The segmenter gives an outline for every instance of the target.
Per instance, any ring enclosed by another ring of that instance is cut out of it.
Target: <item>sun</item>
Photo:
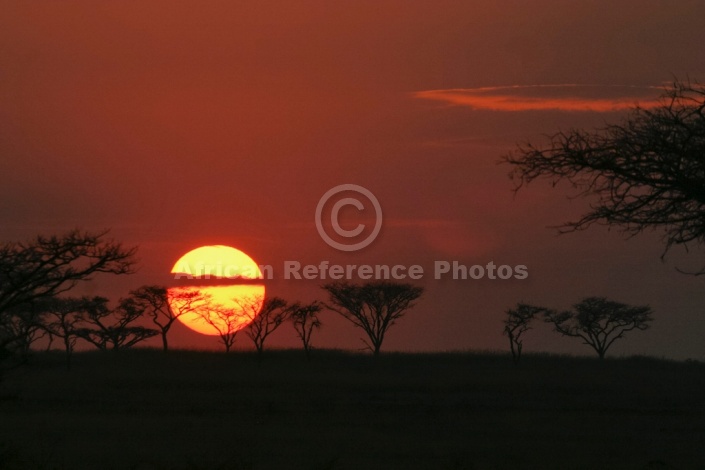
[[[257,312],[261,307],[265,292],[264,285],[251,282],[262,278],[262,273],[256,262],[245,253],[233,247],[221,245],[212,245],[197,248],[188,252],[175,263],[171,271],[175,280],[188,280],[188,285],[168,288],[169,305],[182,323],[192,330],[205,335],[220,335],[226,332],[232,333],[247,326],[251,319],[244,316],[241,305],[246,302],[254,305]],[[190,303],[188,302],[189,294],[197,297]]]

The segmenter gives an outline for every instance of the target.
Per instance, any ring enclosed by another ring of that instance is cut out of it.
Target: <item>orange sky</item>
[[[140,246],[141,271],[128,279],[100,279],[87,290],[117,297],[142,284],[169,281],[168,272],[180,255],[202,244],[232,244],[259,262],[276,266],[293,259],[306,263],[433,264],[433,260],[528,265],[531,277],[525,281],[422,281],[428,292],[418,306],[389,335],[385,347],[398,350],[505,349],[500,323],[503,310],[521,300],[563,308],[587,295],[603,295],[631,303],[650,303],[656,312],[654,327],[615,346],[614,352],[705,358],[705,346],[699,334],[705,328],[703,280],[676,274],[674,266],[699,266],[702,256],[675,254],[663,265],[657,237],[650,235],[624,242],[618,233],[600,229],[559,237],[549,227],[578,214],[586,202],[565,200],[566,189],[537,184],[513,198],[506,168],[495,162],[515,144],[561,128],[598,126],[621,118],[624,105],[657,97],[657,87],[679,75],[705,80],[703,60],[705,3],[648,1],[530,2],[368,0],[352,4],[325,1],[183,2],[3,1],[0,34],[0,239],[10,240],[79,227],[90,229],[112,228],[113,237]],[[380,237],[364,251],[352,255],[331,249],[318,236],[312,219],[318,199],[332,186],[356,183],[372,191],[383,206],[385,221]],[[358,349],[358,331],[327,313],[316,345]],[[318,282],[271,280],[267,292],[293,300],[321,298]],[[526,350],[589,352],[540,328],[526,342]],[[181,326],[174,331],[174,346],[219,347]],[[272,335],[272,346],[296,346],[292,329]]]

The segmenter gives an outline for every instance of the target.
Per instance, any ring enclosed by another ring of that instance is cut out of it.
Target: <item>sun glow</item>
[[[209,335],[219,335],[225,332],[231,333],[247,326],[251,319],[243,315],[241,304],[246,303],[257,302],[259,311],[264,298],[265,288],[263,284],[233,284],[233,279],[254,280],[262,278],[262,273],[254,260],[241,251],[231,247],[220,245],[199,247],[187,253],[177,261],[171,271],[176,279],[194,279],[194,285],[168,288],[169,305],[182,323],[189,328],[199,333]],[[198,285],[198,279],[222,279],[224,283],[216,285]]]
[[[262,278],[262,273],[258,265],[245,253],[232,247],[221,245],[198,247],[183,256],[177,261],[170,272],[175,275],[175,279],[187,278],[192,279],[258,279]]]

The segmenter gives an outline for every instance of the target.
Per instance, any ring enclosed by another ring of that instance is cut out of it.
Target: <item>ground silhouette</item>
[[[61,352],[34,355],[29,365],[8,376],[0,392],[0,468],[109,469],[345,469],[378,468],[430,469],[703,468],[705,458],[701,443],[705,442],[705,363],[675,362],[649,358],[605,359],[525,354],[518,367],[505,354],[469,353],[373,355],[314,350],[309,361],[302,350],[247,352],[222,353],[133,349],[75,353],[72,371],[66,371]]]

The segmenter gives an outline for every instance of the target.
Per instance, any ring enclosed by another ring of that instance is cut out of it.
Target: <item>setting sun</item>
[[[194,281],[192,285],[168,288],[169,303],[181,322],[189,328],[199,333],[207,335],[221,335],[235,332],[245,327],[252,320],[243,314],[241,306],[245,303],[257,302],[256,310],[261,308],[266,288],[261,284],[232,284],[232,279],[247,280],[261,279],[262,274],[257,264],[244,252],[228,246],[216,245],[199,247],[183,255],[175,264],[171,271],[175,279],[186,279]],[[198,280],[222,279],[224,283],[215,285],[199,285]],[[197,296],[192,303],[185,302],[189,294]]]

